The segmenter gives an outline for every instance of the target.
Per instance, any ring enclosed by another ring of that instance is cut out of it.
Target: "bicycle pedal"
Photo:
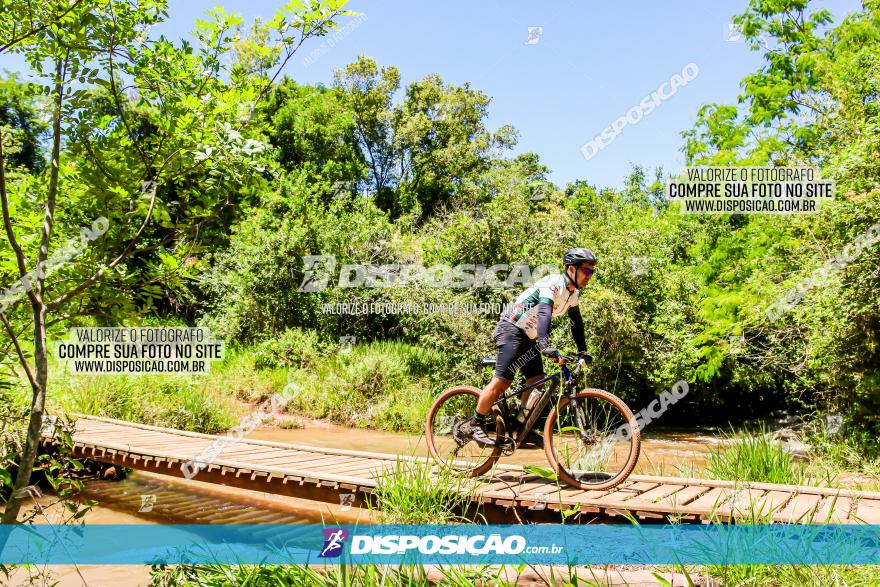
[[[515,442],[510,437],[506,437],[502,440],[498,441],[501,447],[502,453],[504,456],[508,456],[512,455],[515,451],[516,447]]]

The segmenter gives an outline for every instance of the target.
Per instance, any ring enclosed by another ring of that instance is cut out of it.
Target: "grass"
[[[213,433],[228,430],[236,424],[242,411],[233,399],[223,389],[223,385],[218,374],[196,377],[184,375],[137,376],[131,375],[117,375],[111,376],[55,374],[55,378],[50,380],[54,392],[49,395],[49,410],[67,413],[76,412],[185,430]]]
[[[50,361],[50,411],[78,412],[160,426],[210,433],[222,432],[234,426],[249,409],[245,404],[259,404],[278,392],[286,398],[286,411],[353,427],[422,433],[424,418],[434,398],[434,379],[444,372],[445,356],[441,353],[401,342],[378,342],[361,344],[348,349],[318,344],[313,338],[297,332],[248,348],[227,347],[224,360],[213,364],[210,373],[203,375],[71,375],[65,363]],[[285,420],[284,428],[296,425]]]
[[[347,426],[416,433],[423,433],[425,415],[434,399],[434,378],[443,373],[444,357],[441,353],[405,343],[384,341],[354,346],[347,352],[341,350],[309,368],[292,368],[289,374],[289,388],[293,396],[287,405],[288,410]]]
[[[398,460],[393,467],[378,479],[371,504],[379,523],[392,524],[442,524],[464,522],[470,522],[463,514],[479,515],[477,511],[469,511],[474,503],[471,499],[476,488],[475,481],[459,474],[447,467],[441,467],[423,460]]]
[[[481,585],[511,586],[515,584],[503,579],[504,567],[477,566],[473,567],[452,566],[440,568],[430,575],[427,568],[422,566],[354,565],[327,566],[319,569],[305,566],[255,565],[244,565],[228,566],[218,565],[182,566],[171,567],[154,566],[152,573],[152,587],[220,587],[276,585],[306,585],[317,587],[402,587],[436,585],[467,587]]]
[[[809,469],[813,476],[826,479],[828,484],[834,486],[842,486],[869,491],[880,491],[880,459],[872,445],[856,435],[847,435],[829,434],[819,419],[811,423],[806,430],[806,440],[812,447]]]
[[[712,565],[708,566],[676,566],[675,571],[681,574],[688,585],[728,585],[746,587],[830,587],[834,586],[865,587],[877,585],[877,568],[869,566],[818,565]],[[668,581],[658,580],[658,585],[671,585]]]
[[[780,442],[770,439],[762,427],[756,434],[742,432],[727,436],[725,444],[711,452],[706,463],[707,476],[711,479],[715,479],[801,485],[805,480],[805,468],[802,464],[795,462]]]

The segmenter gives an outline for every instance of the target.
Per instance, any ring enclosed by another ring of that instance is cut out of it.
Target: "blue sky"
[[[561,185],[579,178],[601,186],[620,186],[632,164],[676,170],[683,165],[680,131],[691,127],[700,105],[711,102],[735,102],[742,77],[757,68],[762,60],[743,43],[726,40],[727,22],[747,7],[747,0],[691,0],[598,2],[501,0],[428,2],[409,0],[350,0],[349,8],[364,15],[347,35],[338,35],[332,47],[320,39],[304,46],[285,72],[301,83],[330,83],[332,72],[364,54],[375,58],[379,64],[398,66],[404,84],[435,72],[453,84],[469,83],[491,97],[489,127],[511,124],[521,133],[516,152],[535,151],[552,171],[551,179]],[[691,61],[699,66],[699,75],[635,125],[627,126],[615,141],[588,162],[579,148]],[[214,2],[170,0],[170,19],[156,30],[170,37],[182,37]],[[256,17],[270,18],[282,0],[224,0],[220,4],[250,20]],[[860,5],[856,0],[814,0],[811,5],[830,9],[837,22]],[[0,57],[0,69],[23,70],[26,66],[16,55]],[[537,44],[527,44],[529,27],[544,27]],[[304,62],[310,53],[317,57],[312,63]]]

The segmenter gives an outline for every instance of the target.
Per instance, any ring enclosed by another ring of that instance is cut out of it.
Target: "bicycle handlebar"
[[[576,355],[561,355],[558,357],[548,359],[561,365],[577,363],[572,372],[574,374],[579,373],[588,362],[585,357]]]

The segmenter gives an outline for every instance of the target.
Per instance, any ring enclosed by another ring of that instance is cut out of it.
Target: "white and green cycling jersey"
[[[579,293],[577,289],[569,291],[568,286],[568,278],[563,274],[546,276],[524,291],[502,315],[501,319],[514,324],[524,331],[532,339],[537,339],[538,305],[542,303],[552,304],[552,319],[568,312],[570,308],[578,306]]]

